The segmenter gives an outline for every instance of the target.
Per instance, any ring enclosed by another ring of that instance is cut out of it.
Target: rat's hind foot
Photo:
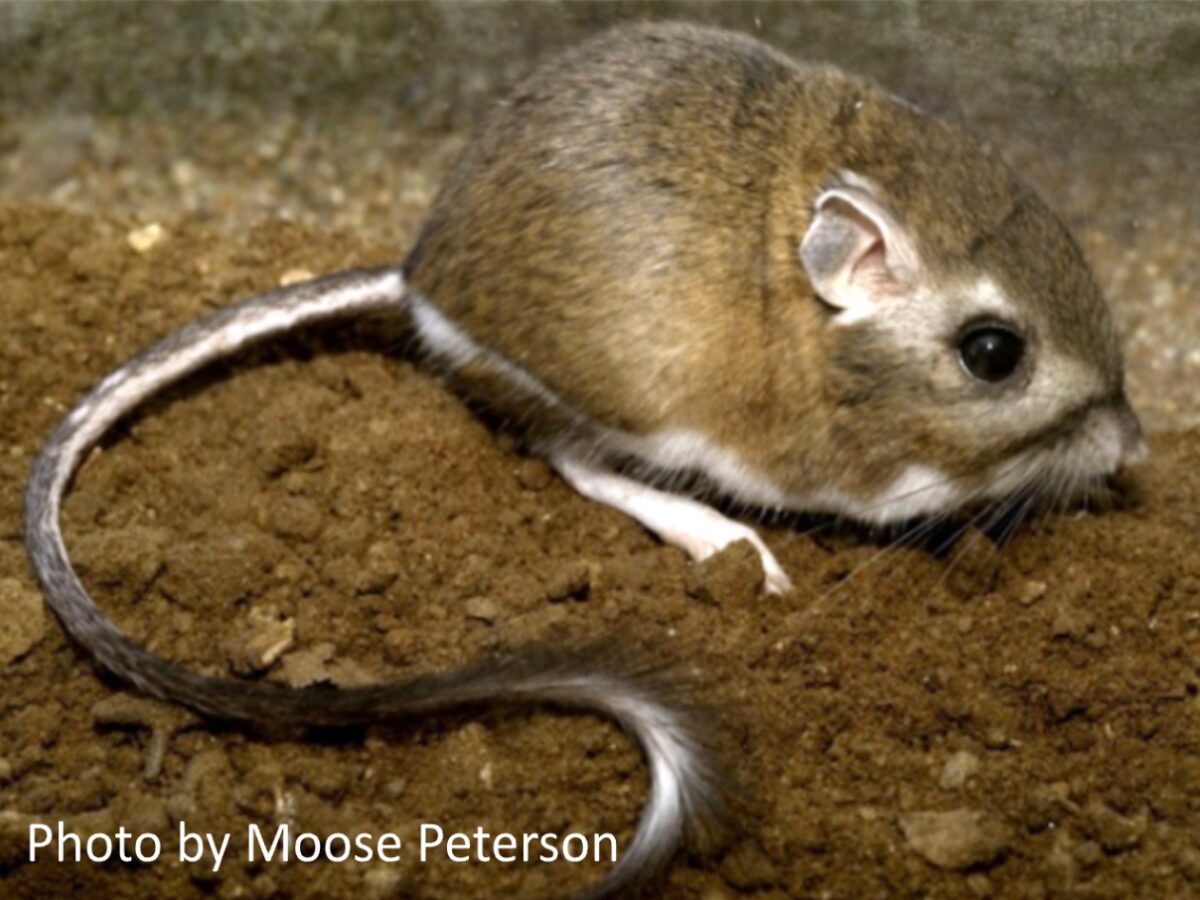
[[[780,594],[791,590],[792,583],[772,553],[753,528],[730,519],[711,507],[692,499],[656,489],[630,478],[584,462],[567,454],[553,454],[549,460],[565,480],[584,496],[617,509],[635,519],[666,542],[681,548],[699,562],[739,540],[749,541],[759,553],[764,573],[764,588],[767,593]]]

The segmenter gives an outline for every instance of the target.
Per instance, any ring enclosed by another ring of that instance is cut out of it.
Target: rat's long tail
[[[201,675],[153,654],[127,637],[94,604],[70,563],[59,525],[60,504],[74,474],[90,449],[113,424],[168,385],[251,344],[326,320],[388,310],[408,314],[413,303],[401,272],[390,268],[344,273],[271,292],[221,310],[179,330],[113,372],[70,411],[39,452],[26,489],[24,515],[27,548],[43,593],[69,633],[108,669],[148,693],[225,720],[333,726],[361,724],[483,703],[545,704],[598,712],[614,719],[639,742],[650,769],[650,792],[632,842],[606,877],[584,896],[598,898],[635,889],[667,865],[687,832],[713,824],[722,812],[722,786],[694,715],[665,679],[610,654],[538,654],[395,684],[344,690],[320,688],[290,689]]]

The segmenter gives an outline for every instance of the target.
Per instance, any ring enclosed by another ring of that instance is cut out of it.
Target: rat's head
[[[973,200],[968,189],[916,203],[898,203],[874,180],[843,170],[819,192],[798,254],[826,314],[832,458],[843,457],[844,483],[833,476],[824,505],[854,517],[880,523],[947,511],[970,502],[1039,494],[1057,500],[1081,495],[1146,453],[1141,428],[1125,397],[1121,352],[1109,311],[1080,252],[1061,222],[1031,191],[1013,180],[1005,186],[1003,204],[990,197],[991,218],[962,208]]]

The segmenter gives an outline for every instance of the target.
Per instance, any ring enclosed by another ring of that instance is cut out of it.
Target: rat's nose
[[[1114,408],[1120,439],[1120,453],[1119,466],[1124,467],[1134,466],[1143,463],[1148,455],[1148,445],[1139,419],[1123,393]]]

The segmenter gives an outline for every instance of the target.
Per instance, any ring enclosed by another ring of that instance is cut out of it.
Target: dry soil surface
[[[65,508],[66,537],[87,584],[119,624],[159,653],[203,671],[291,684],[350,685],[435,671],[536,640],[579,645],[608,635],[679,661],[713,711],[713,741],[746,797],[736,829],[717,851],[679,859],[654,895],[669,897],[1168,897],[1200,894],[1200,561],[1200,432],[1159,432],[1151,460],[1104,511],[1039,516],[1003,547],[970,529],[941,554],[808,523],[767,528],[766,538],[798,584],[785,598],[760,598],[756,561],[739,545],[698,568],[618,513],[582,499],[396,352],[397,337],[381,324],[298,337],[191,380],[114,433],[83,467]],[[248,822],[322,832],[396,832],[408,843],[424,821],[456,830],[632,832],[647,782],[638,751],[613,725],[587,715],[485,711],[337,734],[265,733],[215,726],[134,694],[93,666],[44,609],[25,562],[19,524],[20,492],[36,447],[71,403],[116,363],[196,315],[299,274],[392,260],[391,248],[286,223],[255,227],[237,240],[180,223],[131,247],[129,221],[17,205],[0,214],[0,620],[0,875],[6,897],[440,897],[547,896],[594,881],[602,866],[424,863],[247,865],[243,849]],[[83,834],[127,828],[171,835],[181,818],[194,830],[233,833],[235,846],[219,873],[170,861],[141,866],[25,862],[27,823],[62,819]]]

